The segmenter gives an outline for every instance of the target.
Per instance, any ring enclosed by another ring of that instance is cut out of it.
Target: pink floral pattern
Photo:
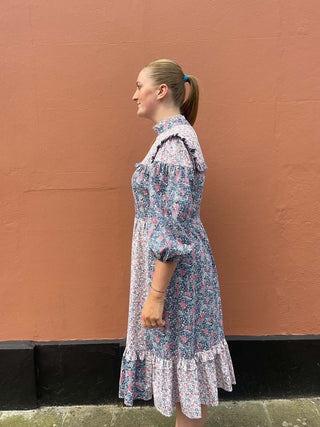
[[[182,114],[164,119],[153,127],[158,136],[143,161],[135,164],[136,168],[131,181],[135,206],[135,213],[131,253],[131,271],[127,339],[122,359],[119,383],[119,397],[124,399],[124,405],[132,406],[135,399],[150,400],[153,395],[155,407],[165,416],[172,416],[176,402],[180,402],[183,413],[190,418],[201,418],[201,404],[218,406],[218,387],[230,392],[236,382],[230,353],[224,334],[218,275],[209,240],[200,218],[200,207],[207,168],[195,131]],[[148,295],[157,258],[163,262],[178,262],[165,295],[163,318],[166,322],[163,327],[151,329],[142,327],[141,312]]]

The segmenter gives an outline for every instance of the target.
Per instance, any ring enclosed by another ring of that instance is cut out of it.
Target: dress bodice
[[[181,188],[180,198],[184,198],[187,193],[190,194],[188,218],[199,217],[200,213],[200,207],[205,179],[205,171],[207,168],[195,131],[183,115],[179,114],[168,118],[161,121],[152,128],[158,134],[156,139],[143,160],[135,164],[136,169],[132,176],[131,182],[135,206],[135,213],[137,218],[146,220],[150,209],[150,191],[153,183],[149,181],[155,179],[159,181],[161,175],[163,182],[157,185],[163,185],[168,184],[168,180],[172,177],[172,185],[178,192]]]

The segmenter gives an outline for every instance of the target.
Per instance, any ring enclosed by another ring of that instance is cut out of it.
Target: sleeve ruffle
[[[197,157],[195,153],[196,152],[195,148],[191,148],[188,143],[186,139],[181,135],[178,133],[171,135],[159,142],[159,143],[154,154],[151,159],[152,163],[155,159],[159,151],[163,148],[165,143],[171,140],[181,141],[184,145],[187,151],[193,166],[195,172],[202,172],[206,170],[208,168],[205,162],[200,162]]]
[[[196,244],[190,229],[195,208],[192,195],[192,188],[194,184],[194,172],[193,168],[155,161],[151,164],[149,176],[149,186],[150,208],[147,223],[147,228],[150,248],[156,258],[163,262],[175,262],[193,251]]]

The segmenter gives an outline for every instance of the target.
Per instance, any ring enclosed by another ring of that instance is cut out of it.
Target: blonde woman
[[[207,405],[216,406],[218,402],[217,387],[232,392],[232,384],[236,384],[232,361],[224,334],[218,276],[210,244],[200,217],[200,207],[207,168],[196,133],[192,126],[197,118],[199,91],[197,79],[193,76],[185,74],[176,62],[166,59],[151,61],[139,73],[133,98],[137,105],[137,115],[151,120],[157,137],[143,160],[135,164],[136,169],[131,180],[135,206],[135,212],[132,247],[129,311],[126,346],[122,358],[119,386],[119,397],[124,399],[124,405],[132,406],[135,399],[151,400],[153,396],[155,408],[165,416],[171,416],[176,406],[176,427],[204,426],[207,414]],[[186,84],[191,86],[186,100]]]

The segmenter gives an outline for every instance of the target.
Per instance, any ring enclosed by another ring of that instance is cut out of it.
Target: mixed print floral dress
[[[200,207],[207,166],[204,160],[197,136],[193,128],[182,114],[163,119],[153,127],[157,137],[143,161],[135,164],[136,168],[131,181],[135,207],[135,213],[131,253],[131,272],[129,306],[126,346],[122,358],[119,385],[119,395],[127,406],[133,406],[133,399],[150,400],[153,396],[155,408],[166,416],[172,416],[176,402],[180,402],[183,413],[190,418],[201,418],[201,404],[218,406],[218,387],[232,392],[232,384],[236,384],[232,361],[224,334],[218,275],[208,237],[200,218]],[[163,262],[178,262],[165,294],[163,314],[164,326],[150,329],[142,326],[141,313],[149,292],[157,259]]]

